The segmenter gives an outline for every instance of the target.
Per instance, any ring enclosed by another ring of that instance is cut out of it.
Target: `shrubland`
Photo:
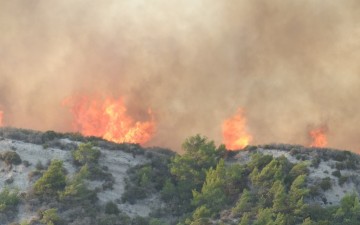
[[[346,151],[339,151],[315,149],[309,149],[299,146],[273,144],[262,146],[248,146],[245,150],[248,158],[241,160],[234,159],[239,152],[228,152],[224,145],[216,146],[214,142],[201,135],[197,135],[187,138],[182,145],[183,154],[176,154],[166,149],[152,148],[145,150],[139,146],[111,143],[95,137],[83,137],[77,134],[62,134],[54,132],[34,133],[24,130],[0,130],[7,138],[11,137],[17,140],[27,140],[49,147],[57,145],[61,146],[72,155],[72,162],[76,169],[75,173],[69,174],[62,160],[54,159],[47,165],[37,163],[29,181],[33,183],[31,190],[23,193],[9,187],[3,188],[0,193],[0,220],[12,222],[20,204],[38,211],[35,218],[25,218],[20,224],[73,225],[176,225],[206,225],[210,224],[259,225],[354,225],[360,222],[360,204],[357,190],[351,190],[342,199],[339,204],[329,205],[321,205],[313,199],[322,198],[321,193],[331,190],[334,185],[333,176],[341,186],[356,178],[347,175],[349,170],[359,169],[359,157]],[[124,181],[125,190],[120,199],[114,199],[101,204],[98,197],[99,188],[91,189],[89,183],[93,181],[102,181],[102,190],[110,190],[116,181],[108,168],[99,164],[104,146],[113,151],[120,150],[130,153],[133,158],[140,154],[145,159],[143,163],[132,166],[127,172]],[[126,214],[118,205],[125,204],[138,204],[147,199],[159,199],[159,205],[152,210],[148,217],[143,217]],[[311,173],[319,168],[323,161],[334,161],[333,171],[327,172],[327,176],[315,182],[309,182]],[[8,165],[17,165],[23,161],[15,151],[5,151],[0,158]],[[72,143],[66,144],[58,140],[65,137],[77,141],[76,147]],[[274,149],[284,153],[276,157],[265,152]],[[285,157],[285,153],[295,157],[295,161]]]

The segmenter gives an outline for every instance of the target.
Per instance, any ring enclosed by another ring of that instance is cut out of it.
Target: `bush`
[[[66,184],[66,179],[63,166],[63,162],[59,160],[53,160],[50,165],[48,169],[44,173],[42,177],[34,184],[34,190],[35,194],[42,195],[54,195],[58,193],[56,192],[63,190]]]
[[[52,209],[48,209],[43,212],[42,213],[42,219],[39,221],[47,225],[54,225],[59,224],[60,220],[60,218],[57,213],[57,209],[55,208],[50,208]]]
[[[29,167],[31,164],[29,161],[25,160],[23,160],[23,164],[25,167]]]
[[[325,191],[329,190],[329,188],[330,190],[332,186],[330,177],[326,177],[325,179],[324,177],[320,183],[320,187]]]
[[[110,201],[105,205],[105,213],[108,214],[117,214],[115,215],[119,214],[120,211],[119,210],[117,206],[114,202]]]
[[[321,159],[316,157],[314,158],[313,158],[311,162],[311,166],[315,168],[318,168],[320,163],[321,163]]]
[[[118,215],[110,214],[105,214],[97,218],[96,224],[101,225],[130,225],[131,223],[130,218],[126,215],[122,214]]]
[[[80,144],[77,150],[73,151],[72,155],[75,162],[81,165],[83,165],[87,163],[97,163],[98,160],[101,154],[99,150],[93,148],[93,145],[90,143],[86,143],[84,144]]]
[[[149,225],[149,222],[146,218],[138,216],[136,217],[132,220],[132,221],[131,225]]]
[[[346,164],[344,163],[336,163],[335,167],[336,167],[337,170],[342,170],[346,169]]]
[[[337,171],[332,172],[332,175],[339,178],[341,177],[341,172],[339,170],[335,170]]]
[[[2,212],[13,208],[18,204],[20,200],[18,195],[18,191],[11,190],[8,188],[4,188],[0,193],[0,212]]]
[[[339,176],[338,182],[340,186],[341,186],[348,181],[349,177],[345,176],[341,176],[340,178]]]
[[[84,181],[89,175],[89,173],[87,165],[86,165],[81,168],[79,172],[75,174],[72,178],[67,180],[67,184],[63,192],[60,192],[60,199],[64,202],[71,203],[75,202],[79,203],[84,200],[87,200],[91,202],[95,202],[97,198],[96,199],[96,195],[95,191],[89,190],[86,185]]]
[[[35,166],[36,169],[40,171],[45,169],[45,168],[40,160],[38,160]]]
[[[2,154],[2,159],[6,164],[10,165],[12,164],[17,165],[21,164],[22,161],[20,157],[16,152],[12,151],[6,151],[6,152]]]

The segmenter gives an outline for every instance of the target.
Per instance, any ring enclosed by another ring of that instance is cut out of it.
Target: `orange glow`
[[[310,147],[326,147],[328,143],[326,134],[328,130],[329,129],[325,126],[324,126],[313,129],[309,132],[310,138],[311,136],[311,141]]]
[[[68,107],[69,107],[73,115],[73,125],[76,130],[87,136],[96,136],[101,137],[107,140],[119,143],[136,143],[143,144],[149,141],[152,137],[155,131],[155,122],[151,110],[148,110],[149,120],[147,121],[135,121],[132,117],[127,114],[127,109],[122,100],[123,99],[115,99],[109,98],[102,100],[98,98],[90,99],[87,97],[81,97],[77,98],[71,98],[64,100],[63,104]]]
[[[246,118],[245,117],[242,109],[239,109],[237,113],[233,116],[230,118],[225,120],[222,126],[223,140],[225,145],[227,149],[235,150],[238,149],[242,149],[248,145],[252,140],[253,139],[251,135],[247,132],[246,122]]]
[[[3,126],[3,111],[0,110],[0,127]]]

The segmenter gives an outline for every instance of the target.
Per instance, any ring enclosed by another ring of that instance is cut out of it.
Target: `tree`
[[[270,188],[275,180],[283,180],[287,171],[288,172],[291,166],[289,161],[284,157],[280,157],[274,159],[264,167],[254,179],[253,181],[255,185],[256,185],[263,188]]]
[[[193,205],[198,206],[205,205],[209,209],[211,213],[216,213],[220,211],[224,206],[227,202],[227,197],[224,191],[224,187],[225,185],[224,180],[226,176],[226,171],[223,159],[221,160],[215,169],[210,168],[210,169],[207,173],[205,182],[201,190],[201,192],[193,191]]]
[[[87,164],[83,166],[82,167],[79,172],[74,175],[72,179],[67,179],[66,185],[64,191],[60,192],[60,198],[61,200],[74,201],[80,201],[87,198],[94,193],[91,192],[93,191],[88,190],[86,186],[84,181],[89,175],[88,167]]]
[[[66,185],[66,177],[64,172],[63,163],[62,161],[58,160],[53,160],[50,165],[48,169],[44,173],[42,177],[34,184],[34,190],[35,194],[42,195],[56,195],[58,192],[63,190]]]
[[[257,215],[257,219],[254,223],[254,225],[268,225],[272,223],[273,221],[272,216],[273,218],[273,216],[272,212],[270,208],[266,208],[264,209],[260,209]]]
[[[250,217],[249,213],[245,213],[242,217],[240,221],[239,225],[250,225],[250,218],[248,217]]]
[[[288,200],[287,195],[285,191],[285,188],[281,181],[277,180],[273,185],[270,191],[273,196],[274,196],[272,209],[274,210],[272,211],[276,213],[281,212],[285,212],[288,210],[288,206],[287,202]]]
[[[294,180],[290,188],[289,195],[289,200],[290,208],[293,209],[295,214],[301,214],[303,211],[305,206],[306,206],[303,201],[304,197],[306,197],[310,190],[305,187],[306,175],[300,175]]]
[[[349,194],[344,196],[341,201],[340,206],[336,212],[334,216],[336,220],[336,221],[340,222],[344,225],[357,225],[360,220],[360,204],[358,195],[355,193],[351,194]]]
[[[212,167],[215,167],[218,161],[225,150],[225,147],[222,145],[217,149],[213,141],[208,141],[206,137],[201,137],[200,135],[196,135],[187,139],[182,146],[185,151],[185,154],[175,156],[171,163],[170,168],[171,173],[180,181],[184,181],[191,185],[191,189],[195,188],[195,189],[199,190],[204,182],[206,173],[204,172]]]
[[[190,209],[190,205],[192,196],[192,190],[200,191],[202,187],[206,177],[206,171],[210,168],[216,166],[221,157],[223,157],[226,150],[224,145],[220,145],[217,149],[213,141],[208,141],[206,137],[198,135],[186,139],[182,146],[185,152],[183,155],[178,155],[174,157],[171,161],[170,166],[170,173],[174,176],[177,192],[182,196],[174,199],[179,208],[178,207],[177,212],[186,211]]]
[[[287,225],[286,216],[284,214],[280,213],[278,213],[276,219],[274,223],[276,225]]]
[[[72,155],[75,162],[81,165],[85,165],[86,163],[90,164],[93,163],[97,163],[98,160],[101,154],[99,150],[95,149],[91,143],[83,143],[79,145],[78,149],[72,152]]]
[[[313,225],[313,223],[311,219],[310,218],[306,218],[301,225]]]
[[[252,206],[252,196],[250,192],[246,189],[245,188],[240,198],[236,204],[237,205],[233,208],[232,213],[236,215],[246,212],[248,212],[251,210]]]

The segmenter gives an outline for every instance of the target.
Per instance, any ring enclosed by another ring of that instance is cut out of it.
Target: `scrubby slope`
[[[59,206],[55,199],[46,200],[35,197],[30,197],[29,193],[33,192],[33,187],[35,183],[44,172],[52,160],[62,160],[68,179],[72,178],[80,168],[73,160],[72,152],[81,144],[89,142],[93,143],[95,149],[100,150],[101,154],[97,163],[99,168],[101,168],[100,177],[93,179],[85,179],[85,183],[88,189],[96,192],[97,199],[91,207],[98,210],[99,215],[105,211],[104,207],[108,202],[112,202],[116,204],[119,210],[129,216],[128,220],[138,217],[147,217],[151,211],[155,210],[159,204],[159,200],[156,196],[152,196],[136,203],[130,204],[121,200],[126,185],[125,180],[128,169],[138,165],[149,163],[151,160],[145,156],[145,150],[138,145],[126,144],[118,144],[112,143],[96,138],[85,138],[77,134],[60,134],[53,132],[48,132],[44,133],[33,131],[10,128],[2,128],[0,131],[0,154],[4,155],[8,152],[15,152],[23,160],[18,165],[0,160],[0,190],[4,190],[4,188],[16,189],[22,198],[18,206],[18,210],[12,209],[11,212],[0,212],[0,224],[9,224],[11,221],[16,222],[35,220],[40,220],[39,209],[44,210],[53,204]],[[62,206],[60,216],[71,214],[71,206],[67,209],[68,206]],[[90,220],[84,218],[84,223],[88,223]]]
[[[306,148],[302,146],[279,144],[256,146],[249,146],[244,150],[236,152],[229,152],[222,146],[216,147],[212,141],[198,135],[189,138],[183,143],[184,155],[178,155],[166,149],[156,148],[145,149],[138,145],[130,144],[116,144],[93,137],[84,137],[78,134],[69,133],[41,132],[9,128],[0,128],[0,224],[20,223],[24,224],[117,225],[135,225],[184,224],[195,225],[199,224],[284,225],[356,224],[360,219],[360,203],[357,196],[360,192],[360,156],[349,152],[329,149]]]

